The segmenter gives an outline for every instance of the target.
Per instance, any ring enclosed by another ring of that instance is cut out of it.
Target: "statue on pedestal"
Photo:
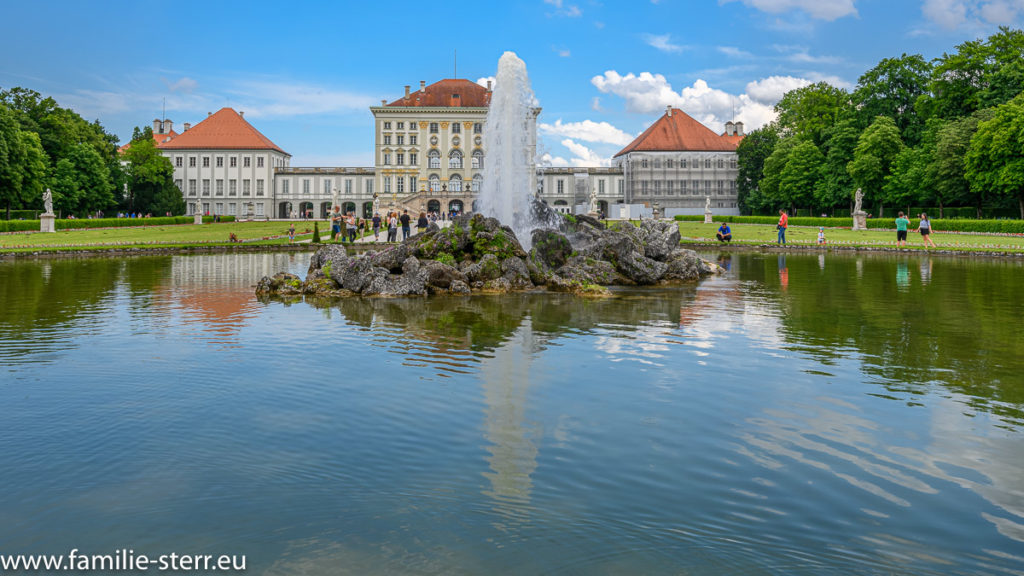
[[[853,214],[853,222],[852,231],[867,230],[866,218],[867,214],[862,210],[863,193],[861,188],[856,189],[855,196],[854,195],[855,202]]]
[[[860,213],[863,211],[862,209],[863,193],[861,188],[858,188],[855,193],[855,202],[854,213]]]
[[[597,194],[596,190],[592,189],[590,193],[589,200],[589,210],[590,214],[599,214],[599,207],[597,199]]]
[[[711,209],[711,203],[710,196],[706,196],[705,210],[704,214],[705,218],[704,223],[713,223],[713,215]]]
[[[48,187],[43,194],[44,209],[45,208],[44,214],[49,215],[54,215],[53,210],[52,199],[52,195],[51,191]]]

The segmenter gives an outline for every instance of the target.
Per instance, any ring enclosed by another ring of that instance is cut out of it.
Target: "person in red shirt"
[[[783,208],[779,210],[780,217],[779,222],[777,226],[778,232],[778,239],[777,243],[784,245],[786,244],[785,233],[788,226],[788,216]]]

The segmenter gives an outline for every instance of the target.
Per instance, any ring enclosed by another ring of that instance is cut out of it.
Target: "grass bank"
[[[1024,236],[949,232],[937,231],[931,235],[939,250],[978,252],[1024,252]],[[854,231],[842,228],[825,228],[826,246],[877,248],[897,248],[895,231],[879,230]],[[766,244],[775,244],[777,240],[777,231],[774,225],[740,223],[731,225],[734,244],[755,246]],[[718,243],[715,237],[720,223],[708,224],[693,222],[678,222],[683,243],[700,244]],[[818,228],[790,226],[786,235],[787,243],[797,246],[817,246]],[[907,248],[925,250],[920,234],[911,230],[908,234]]]

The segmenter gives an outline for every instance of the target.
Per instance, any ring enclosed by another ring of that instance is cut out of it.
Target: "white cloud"
[[[600,103],[600,97],[593,97],[591,105],[591,109],[599,112],[603,110]]]
[[[492,89],[496,84],[496,78],[493,76],[486,77],[477,78],[476,83],[486,88],[488,86],[488,82],[490,82]]]
[[[648,34],[643,35],[645,43],[661,51],[668,53],[678,53],[684,50],[683,46],[671,43],[671,34],[658,35]]]
[[[549,153],[545,153],[540,159],[540,165],[544,166],[555,167],[569,167],[569,162],[565,158],[561,157],[553,156]]]
[[[759,103],[773,105],[780,100],[785,93],[794,89],[800,88],[812,84],[809,80],[802,78],[797,78],[790,76],[773,76],[762,79],[746,84],[746,94],[754,101]]]
[[[830,21],[847,16],[857,15],[855,0],[739,0],[745,5],[766,12],[776,14],[797,10],[804,12],[813,18]],[[738,0],[720,0],[721,4]]]
[[[606,122],[596,122],[589,120],[578,122],[563,123],[560,118],[553,124],[542,123],[538,126],[542,133],[553,135],[563,136],[589,142],[606,143],[624,146],[630,143],[635,137]]]
[[[728,46],[720,46],[716,49],[727,56],[735,58],[749,58],[754,56],[750,53],[736,47]]]
[[[568,49],[559,49],[561,50],[556,50],[557,53],[560,57],[567,58],[571,56],[571,51]]]
[[[568,138],[561,141],[561,144],[572,152],[575,157],[570,160],[571,164],[576,167],[606,167],[611,165],[611,159],[602,157],[602,156],[589,148]]]
[[[937,24],[941,27],[950,30],[957,29],[965,26],[976,27],[984,23],[991,25],[1012,25],[1018,23],[1021,13],[1024,9],[1024,0],[924,0],[922,4],[922,12],[926,19]]]
[[[162,78],[169,91],[174,92],[180,91],[186,93],[192,93],[198,86],[197,80],[187,77],[183,77],[172,83],[167,78]]]
[[[638,75],[631,73],[623,76],[615,71],[607,71],[603,75],[594,77],[591,81],[600,92],[621,97],[628,111],[646,114],[660,114],[670,105],[682,110],[715,131],[721,132],[726,121],[732,119],[744,122],[746,131],[756,129],[775,119],[774,105],[786,91],[810,84],[814,80],[784,76],[774,76],[748,83],[745,93],[736,95],[709,86],[703,78],[676,92],[663,75],[644,72]]]
[[[556,11],[554,15],[570,17],[578,17],[582,15],[582,10],[576,5],[565,5],[563,0],[543,0],[545,4],[548,4],[554,7]]]

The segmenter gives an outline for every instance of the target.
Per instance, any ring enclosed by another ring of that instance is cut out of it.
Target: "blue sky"
[[[995,33],[999,25],[1023,26],[1024,0],[513,0],[498,2],[260,2],[136,0],[132,2],[8,2],[0,45],[0,87],[24,86],[48,95],[127,140],[133,128],[158,118],[166,98],[166,115],[179,128],[185,121],[196,123],[225,105],[246,111],[246,119],[293,156],[292,166],[371,166],[373,138],[370,105],[402,96],[403,87],[454,76],[454,51],[458,51],[458,77],[478,80],[493,76],[501,53],[514,50],[525,62],[542,111],[540,131],[543,147],[553,165],[600,165],[673,104],[717,130],[734,115],[751,129],[773,119],[771,107],[786,90],[820,79],[851,89],[860,75],[883,58],[916,52],[933,59],[961,42]]]

